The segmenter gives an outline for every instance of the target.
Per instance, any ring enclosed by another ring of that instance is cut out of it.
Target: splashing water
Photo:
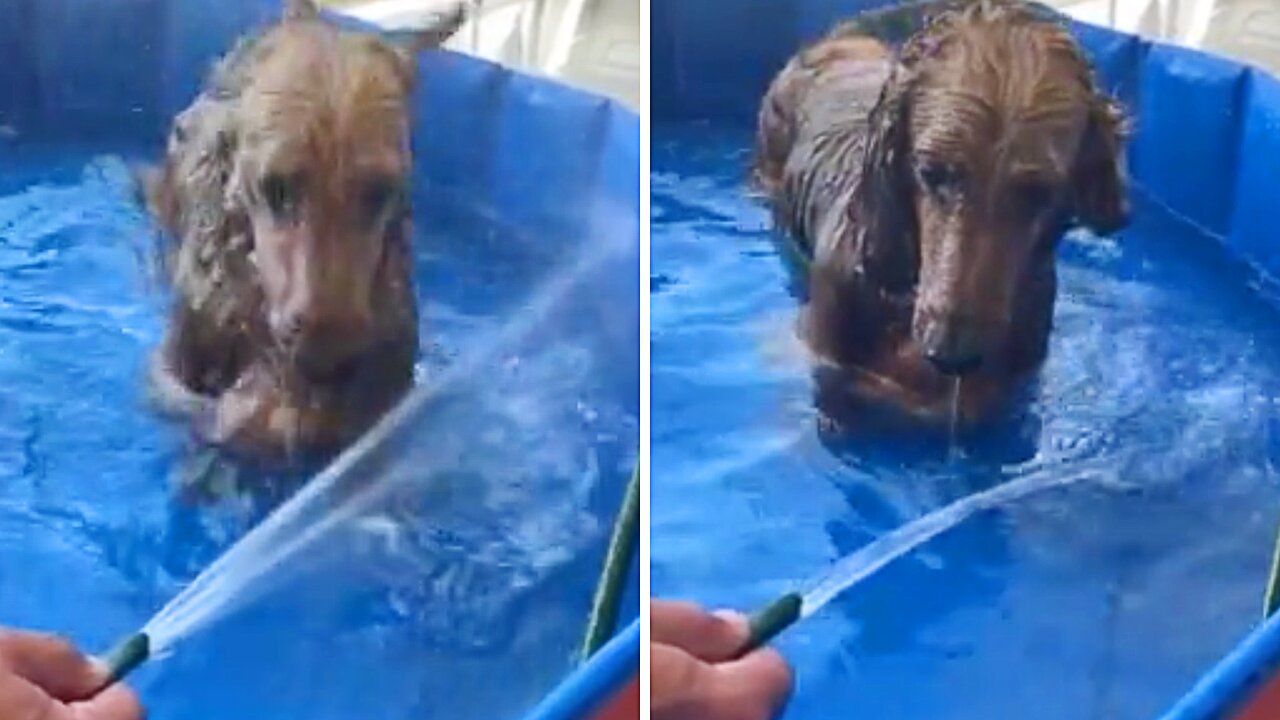
[[[839,595],[872,575],[885,566],[976,514],[1015,502],[1035,493],[1066,486],[1091,476],[1079,468],[1068,475],[1058,471],[1045,470],[963,498],[893,530],[838,561],[821,576],[803,596],[801,617],[809,617]]]
[[[306,568],[314,568],[325,547],[341,546],[346,554],[362,552],[351,548],[373,543],[402,556],[412,534],[399,520],[408,507],[421,504],[437,514],[426,533],[434,547],[424,556],[400,558],[411,562],[410,573],[379,572],[364,557],[340,559],[344,572],[373,572],[388,581],[457,574],[458,568],[425,568],[449,552],[511,572],[511,566],[526,564],[545,571],[587,543],[598,541],[602,530],[579,510],[600,470],[579,446],[548,452],[549,441],[540,435],[564,419],[546,417],[547,397],[521,398],[493,376],[520,373],[518,390],[564,395],[580,388],[557,387],[555,379],[540,378],[535,365],[516,351],[535,334],[547,315],[571,296],[576,282],[627,246],[616,243],[597,243],[573,264],[543,284],[519,317],[480,341],[474,350],[420,386],[359,441],[211,565],[145,624],[154,657],[168,654],[176,642],[263,595]],[[473,416],[486,393],[492,406],[513,421],[508,426],[487,416],[458,430],[442,419],[440,431],[424,432],[415,421],[430,403],[431,418],[441,418],[454,406]],[[529,494],[537,491],[538,474],[577,478],[568,498],[545,498],[550,508],[532,509]],[[516,432],[527,432],[535,427],[543,446],[513,459],[504,452]],[[590,370],[588,357],[572,358],[584,376]],[[459,512],[458,505],[469,501],[478,506]],[[554,349],[563,365],[564,348]],[[483,535],[483,543],[464,541]],[[495,550],[494,541],[509,544]],[[327,564],[336,558],[320,557]]]

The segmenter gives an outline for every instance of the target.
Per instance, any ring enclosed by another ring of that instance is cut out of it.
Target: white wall
[[[463,1],[473,6],[473,19],[450,43],[448,47],[532,72],[547,75],[638,107],[642,75],[640,26],[641,0],[343,0],[335,6],[342,11],[389,28],[403,28],[422,23],[426,17]]]
[[[1078,19],[1183,45],[1204,49],[1267,69],[1280,75],[1280,0],[1045,0],[1051,5],[1058,7]]]

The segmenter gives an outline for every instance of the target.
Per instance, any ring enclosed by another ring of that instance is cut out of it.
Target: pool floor
[[[634,460],[633,418],[612,399],[596,348],[568,333],[481,370],[420,423],[421,442],[386,471],[445,478],[428,493],[392,499],[338,525],[338,532],[269,574],[271,589],[238,612],[183,639],[171,655],[146,664],[134,677],[152,718],[403,718],[514,717],[529,708],[572,669],[613,514],[621,493],[601,488],[601,477],[626,477]],[[0,623],[63,633],[91,651],[101,651],[141,626],[269,509],[235,496],[210,504],[188,504],[174,488],[190,452],[182,429],[154,417],[144,405],[139,371],[163,329],[163,299],[149,282],[143,261],[153,230],[132,203],[128,164],[155,154],[148,148],[0,145]],[[424,379],[443,372],[466,348],[524,310],[529,296],[564,259],[565,247],[524,236],[422,188],[415,200]]]
[[[1135,225],[1112,240],[1072,235],[1060,250],[1060,291],[1051,351],[1025,412],[962,443],[958,458],[941,437],[835,435],[822,429],[809,370],[796,349],[792,325],[800,302],[763,208],[744,194],[750,132],[707,124],[659,124],[653,129],[651,266],[652,388],[651,586],[654,594],[747,610],[811,581],[834,561],[894,527],[982,488],[1031,474],[1079,477],[1080,483],[971,520],[880,572],[777,640],[795,666],[799,683],[787,719],[817,720],[834,717],[971,720],[1007,718],[1146,720],[1162,712],[1260,619],[1262,596],[1280,505],[1274,464],[1277,448],[1274,399],[1280,391],[1280,323],[1250,274],[1137,195]]]

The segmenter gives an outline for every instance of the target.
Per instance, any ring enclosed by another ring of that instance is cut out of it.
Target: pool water
[[[616,379],[601,370],[615,350],[585,320],[575,325],[553,317],[536,339],[466,376],[413,429],[422,439],[386,465],[385,473],[449,477],[420,494],[416,485],[356,518],[271,575],[271,590],[236,613],[181,639],[169,656],[152,660],[133,677],[153,718],[404,718],[517,717],[564,677],[573,664],[622,483],[634,463],[635,411],[619,404]],[[139,373],[162,332],[164,299],[149,277],[145,261],[153,229],[132,201],[128,165],[155,155],[150,147],[0,144],[0,623],[61,633],[98,652],[137,629],[253,525],[276,499],[237,495],[195,504],[178,488],[191,453],[183,428],[158,419],[145,406]],[[415,199],[423,348],[420,377],[428,383],[468,349],[526,310],[535,291],[573,255],[569,243],[531,237],[495,221],[492,209],[464,207],[442,190],[420,183]]]
[[[750,131],[711,124],[657,124],[653,129],[651,269],[652,391],[651,586],[655,596],[680,597],[746,611],[819,578],[828,566],[890,529],[983,488],[1032,474],[1078,477],[1079,482],[974,518],[876,574],[779,638],[776,645],[796,668],[798,688],[786,717],[792,720],[838,717],[956,720],[1022,717],[1145,720],[1162,712],[1260,619],[1262,596],[1280,505],[1274,462],[1278,441],[1274,399],[1280,391],[1280,328],[1268,290],[1209,239],[1197,235],[1136,193],[1134,225],[1114,239],[1072,234],[1060,250],[1060,291],[1050,355],[1023,411],[956,443],[935,435],[832,433],[815,408],[814,381],[793,336],[802,289],[784,262],[764,208],[745,194]]]

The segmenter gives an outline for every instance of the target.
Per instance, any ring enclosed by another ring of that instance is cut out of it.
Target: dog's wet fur
[[[161,266],[173,297],[166,334],[151,363],[150,386],[162,409],[189,420],[203,441],[266,462],[336,452],[364,432],[411,387],[418,348],[418,317],[412,273],[409,186],[412,164],[409,141],[411,96],[415,82],[416,52],[441,45],[465,21],[461,10],[400,44],[367,34],[342,30],[324,19],[310,0],[288,0],[280,23],[239,43],[213,70],[201,94],[173,123],[163,163],[139,173],[140,195],[162,231]]]
[[[807,342],[822,361],[845,371],[851,393],[925,420],[950,417],[955,382],[960,379],[960,409],[966,419],[979,419],[1001,405],[1012,387],[1040,366],[1046,355],[1056,293],[1055,253],[1061,235],[1074,224],[1108,235],[1127,224],[1128,205],[1123,153],[1125,122],[1117,105],[1096,87],[1091,66],[1066,29],[1042,13],[1014,0],[978,0],[942,8],[896,52],[852,23],[843,24],[793,58],[768,89],[758,117],[753,182],[769,200],[777,224],[810,257],[808,299],[801,327]]]

